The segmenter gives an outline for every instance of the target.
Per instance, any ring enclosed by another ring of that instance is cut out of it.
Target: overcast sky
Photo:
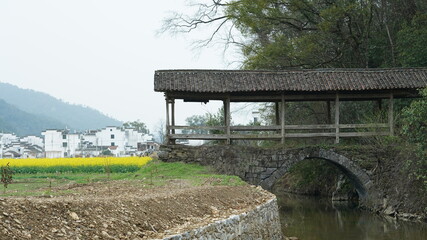
[[[236,55],[230,52],[224,55],[221,47],[210,47],[195,51],[191,46],[192,41],[199,38],[197,33],[184,36],[156,35],[162,25],[162,20],[173,11],[188,11],[185,0],[160,0],[154,1],[128,0],[0,0],[0,81],[10,83],[19,87],[44,92],[69,103],[85,105],[96,109],[121,121],[131,121],[139,119],[144,122],[153,130],[162,118],[165,119],[165,106],[163,94],[153,91],[153,78],[155,70],[164,69],[233,69],[239,65],[229,63],[236,60]],[[203,107],[199,104],[188,105],[178,104],[177,121],[182,123],[185,117],[214,109],[220,104],[210,107]]]

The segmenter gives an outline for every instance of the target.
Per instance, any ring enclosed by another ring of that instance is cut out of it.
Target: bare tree
[[[225,12],[226,8],[232,4],[235,4],[236,1],[212,0],[207,3],[191,3],[187,6],[195,10],[193,14],[189,15],[177,12],[174,12],[168,17],[163,20],[163,25],[160,31],[162,34],[167,32],[173,34],[187,33],[201,29],[208,30],[208,35],[206,38],[197,40],[193,43],[196,48],[204,47],[210,44],[217,43],[224,44],[226,50],[230,44],[244,45],[235,39],[236,34],[239,31],[235,30],[234,24],[232,21],[233,17]]]
[[[162,118],[157,124],[155,131],[156,137],[159,142],[164,144],[166,140],[166,133],[165,122]]]

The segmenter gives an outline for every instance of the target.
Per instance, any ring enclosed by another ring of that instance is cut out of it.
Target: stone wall
[[[226,219],[220,220],[202,227],[180,234],[175,235],[164,238],[164,240],[175,240],[196,239],[200,240],[221,239],[227,240],[236,239],[248,240],[257,239],[263,239],[276,240],[283,239],[279,217],[278,207],[276,198],[275,197],[247,212],[237,215],[233,215]]]
[[[420,191],[422,187],[422,181],[416,179],[409,174],[405,164],[409,159],[413,159],[415,156],[392,146],[380,148],[376,146],[359,146],[320,148],[322,147],[310,147],[294,149],[277,148],[265,149],[245,146],[225,145],[191,147],[180,145],[161,146],[159,157],[164,162],[177,162],[196,163],[209,166],[221,174],[236,175],[251,184],[261,186],[265,189],[270,190],[274,183],[284,175],[295,163],[311,158],[321,158],[329,161],[338,167],[352,181],[358,192],[361,207],[377,212],[398,217],[423,219],[427,222],[427,214],[425,210],[427,206],[427,195]]]
[[[276,181],[280,178],[296,163],[309,158],[320,158],[325,159],[331,162],[341,169],[349,178],[355,186],[361,199],[365,197],[372,186],[370,178],[365,170],[358,166],[357,162],[338,154],[332,150],[328,150],[316,147],[292,149],[277,148],[273,149],[265,149],[253,147],[228,145],[220,146],[208,146],[192,147],[180,145],[161,146],[161,152],[159,156],[162,161],[177,161],[211,166],[219,173],[239,176],[248,183],[261,186],[265,189],[270,190]]]

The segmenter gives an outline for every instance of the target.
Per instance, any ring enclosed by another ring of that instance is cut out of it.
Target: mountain
[[[40,137],[41,132],[49,128],[64,128],[65,124],[59,122],[46,117],[28,113],[23,111],[8,103],[1,99],[0,100],[0,132],[8,132],[14,133],[20,136],[29,135],[39,135]]]
[[[24,117],[23,112],[36,116],[35,120],[49,123],[46,128],[64,128],[66,127],[72,130],[77,130],[98,129],[107,126],[121,126],[122,122],[107,116],[92,108],[73,104],[66,103],[49,95],[44,93],[26,89],[22,89],[16,86],[9,84],[0,82],[0,98],[10,105],[12,105],[12,108],[8,107],[7,109],[11,111],[14,107],[21,111],[19,114],[16,110],[12,111],[20,116]],[[16,126],[10,122],[5,122],[4,124],[10,127]],[[3,116],[2,121],[6,121],[2,110],[0,112],[0,117]],[[29,116],[30,115],[26,115],[27,120]]]

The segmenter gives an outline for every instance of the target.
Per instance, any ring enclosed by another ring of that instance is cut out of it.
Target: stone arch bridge
[[[372,209],[377,209],[381,203],[383,195],[378,189],[376,185],[376,180],[375,171],[378,166],[378,159],[374,157],[366,157],[366,154],[360,154],[360,150],[350,149],[340,150],[336,148],[310,147],[292,149],[278,148],[267,149],[254,147],[226,145],[216,146],[204,146],[194,147],[179,145],[166,145],[161,147],[159,157],[162,161],[171,162],[177,162],[196,163],[213,167],[219,173],[224,174],[237,175],[250,184],[259,185],[270,191],[276,181],[282,177],[293,165],[301,161],[308,159],[320,158],[330,162],[338,167],[350,180],[354,185],[358,193],[361,206]]]

